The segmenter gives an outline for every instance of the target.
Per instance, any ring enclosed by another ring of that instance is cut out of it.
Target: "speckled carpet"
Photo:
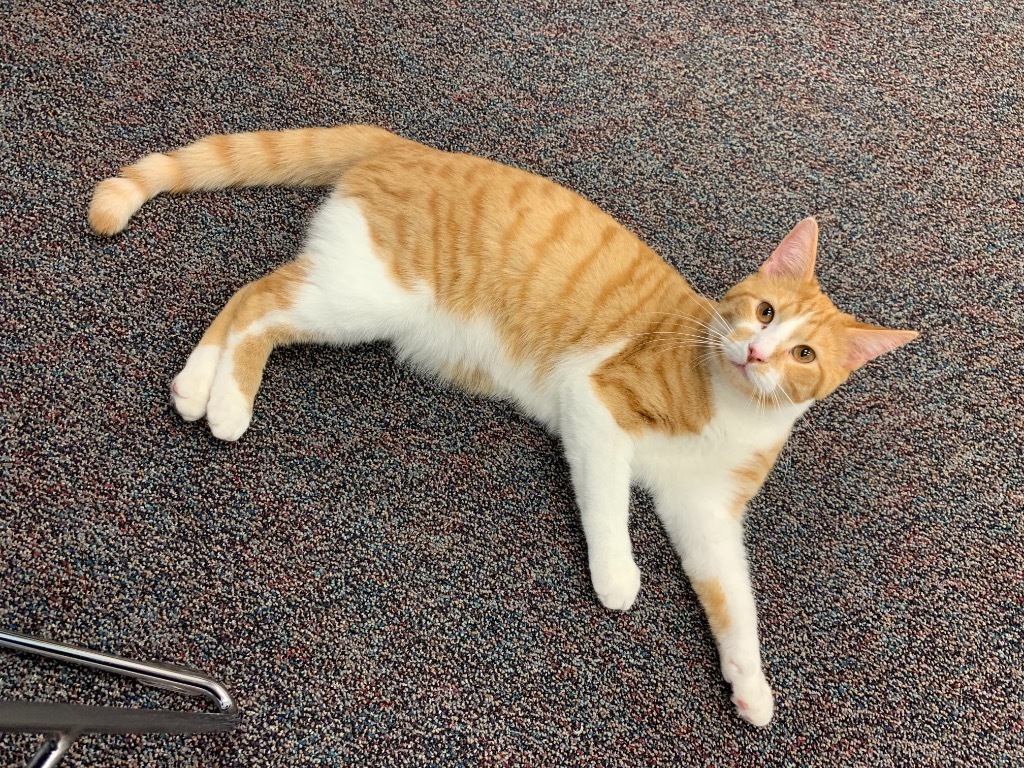
[[[1024,530],[1024,394],[1024,103],[1021,98],[1022,2],[552,3],[106,2],[7,0],[0,25],[0,626],[130,656],[188,664],[219,676],[240,701],[244,724],[229,736],[85,737],[66,760],[67,766],[502,765],[557,766],[1008,766],[1024,764]],[[634,537],[645,583],[634,611],[607,613],[591,593],[581,532],[557,442],[506,404],[473,399],[415,377],[379,347],[279,350],[271,360],[251,431],[236,445],[221,444],[169,407],[168,382],[229,294],[292,256],[322,191],[252,190],[153,200],[121,236],[104,241],[89,234],[84,215],[92,184],[145,153],[179,146],[209,132],[369,121],[441,148],[467,151],[536,171],[581,192],[620,219],[713,297],[756,266],[794,222],[811,213],[822,223],[819,277],[839,306],[868,320],[922,330],[922,339],[865,369],[803,420],[750,514],[749,539],[768,676],[777,693],[777,719],[761,732],[735,717],[704,619],[644,495],[634,497]],[[176,696],[0,651],[0,697],[153,706],[178,705]],[[34,749],[35,737],[0,735],[0,762],[15,764]]]

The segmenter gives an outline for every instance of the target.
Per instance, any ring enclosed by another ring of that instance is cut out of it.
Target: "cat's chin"
[[[748,365],[732,361],[725,355],[714,357],[711,366],[715,373],[719,373],[718,377],[746,395],[755,396],[765,394],[764,389]]]
[[[778,385],[769,385],[747,364],[736,363],[723,356],[716,359],[713,364],[718,374],[718,378],[742,396],[753,404],[758,404],[763,409],[776,405],[780,406],[793,404],[789,397]]]

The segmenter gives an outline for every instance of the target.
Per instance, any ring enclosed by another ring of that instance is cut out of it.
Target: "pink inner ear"
[[[877,327],[852,328],[847,331],[848,348],[846,366],[852,370],[857,368],[881,355],[915,339],[919,335],[916,331],[896,330]]]
[[[818,225],[812,216],[801,221],[791,230],[772,254],[761,266],[760,272],[768,277],[795,279],[803,281],[813,280],[818,238]]]

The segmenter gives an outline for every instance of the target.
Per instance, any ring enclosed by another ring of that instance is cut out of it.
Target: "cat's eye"
[[[765,325],[769,324],[774,317],[775,311],[772,305],[767,302],[761,302],[758,306],[756,312],[756,316],[759,322]]]
[[[805,345],[799,345],[794,348],[792,352],[795,359],[800,362],[805,363],[811,362],[816,358],[816,354],[813,349]]]

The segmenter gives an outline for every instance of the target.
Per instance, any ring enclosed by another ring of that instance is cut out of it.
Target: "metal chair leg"
[[[238,705],[223,685],[203,673],[181,666],[164,663],[138,661],[11,632],[0,631],[0,646],[137,679],[145,684],[191,696],[205,695],[217,708],[217,713],[16,701],[0,701],[0,731],[47,734],[47,738],[26,765],[30,768],[52,768],[58,765],[76,739],[83,734],[166,733],[207,733],[232,731],[239,723]]]
[[[72,733],[61,733],[46,738],[35,753],[26,764],[26,768],[53,768],[59,764],[77,738],[78,734]]]

